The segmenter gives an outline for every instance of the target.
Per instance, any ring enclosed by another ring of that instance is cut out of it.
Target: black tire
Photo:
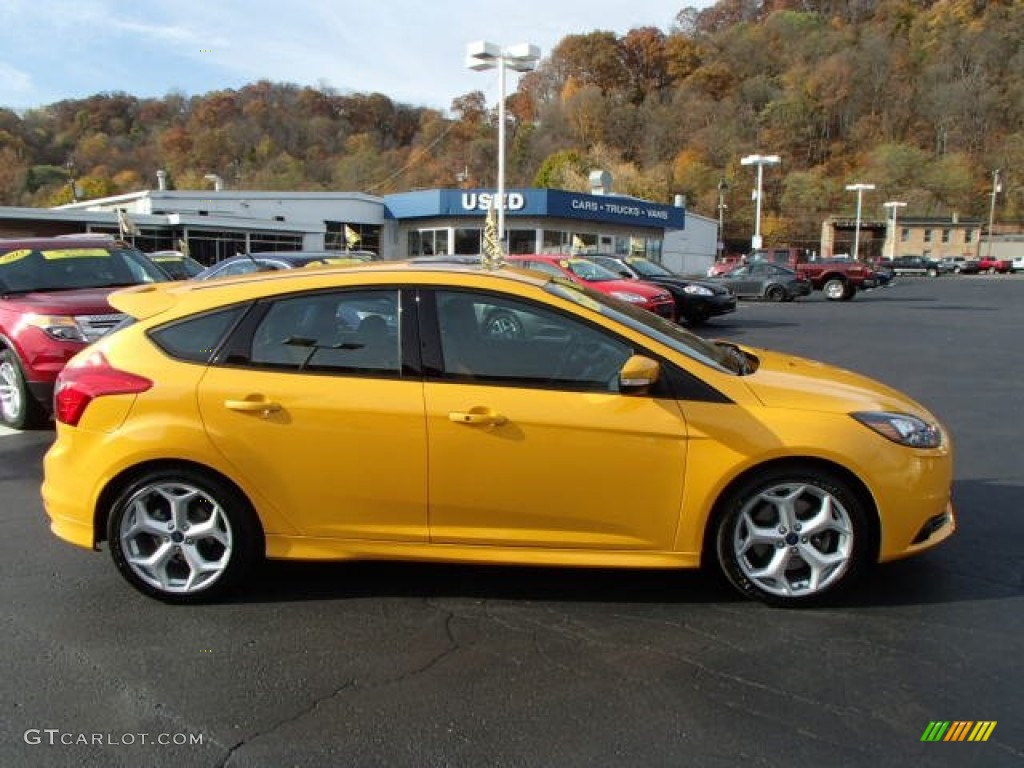
[[[235,488],[218,477],[187,467],[171,467],[146,472],[121,490],[110,507],[107,524],[107,537],[112,558],[121,575],[136,589],[146,595],[168,603],[185,604],[205,602],[221,596],[238,585],[261,559],[264,551],[263,533],[257,517],[247,499]],[[199,583],[188,583],[198,577],[189,560],[209,566],[209,573],[198,572]],[[145,563],[163,550],[165,554],[158,563]],[[175,516],[173,507],[178,504],[182,505]],[[203,531],[197,535],[193,532],[201,526]]]
[[[812,604],[853,582],[873,553],[871,530],[865,506],[847,484],[833,473],[812,468],[791,467],[771,469],[736,488],[724,502],[714,532],[714,548],[720,569],[730,583],[745,596],[779,607],[798,607]],[[811,560],[820,555],[837,561],[831,564],[817,563],[822,573],[815,573]],[[821,512],[827,498],[829,513],[826,519],[815,522],[814,511]],[[782,570],[777,579],[768,572],[768,565],[778,565]],[[751,542],[751,525],[761,530],[760,540]],[[784,511],[783,499],[790,500],[791,512]],[[782,508],[775,506],[770,499],[778,499]],[[814,522],[816,532],[810,532]],[[782,519],[791,514],[792,520]]]
[[[856,296],[857,292],[857,287],[852,284],[848,284],[845,291],[841,297],[841,301],[850,301]]]
[[[770,285],[765,292],[765,298],[770,301],[777,302],[781,302],[785,300],[787,293],[784,287],[780,285]]]
[[[48,413],[32,394],[28,387],[20,362],[16,354],[11,349],[3,349],[0,353],[0,423],[8,427],[21,430],[40,428],[48,423]]]
[[[689,314],[682,314],[684,324],[689,327],[697,327],[703,325],[708,319],[708,314],[698,311],[696,311]]]
[[[938,277],[939,273],[937,268],[931,267],[927,269],[926,275],[930,277]]]

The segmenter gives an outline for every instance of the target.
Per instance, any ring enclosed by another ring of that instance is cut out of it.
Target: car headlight
[[[647,299],[644,297],[633,293],[622,291],[614,291],[610,294],[618,299],[633,303],[641,304],[646,303]]]
[[[64,341],[87,342],[86,338],[74,317],[33,314],[27,314],[24,323],[42,330],[53,339]]]
[[[884,437],[898,444],[916,448],[937,448],[943,444],[942,432],[938,425],[929,423],[913,415],[901,413],[883,412],[858,412],[849,414],[858,421]]]
[[[694,284],[690,284],[683,287],[683,292],[691,295],[710,296],[714,295],[712,290],[704,286]]]

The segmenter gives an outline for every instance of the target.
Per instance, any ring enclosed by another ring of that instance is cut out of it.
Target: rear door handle
[[[505,416],[488,411],[478,410],[475,409],[467,412],[454,411],[449,413],[449,418],[451,422],[462,424],[475,425],[500,426],[506,424],[508,420]]]

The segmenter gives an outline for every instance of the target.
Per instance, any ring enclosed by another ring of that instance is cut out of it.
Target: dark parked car
[[[736,312],[736,298],[728,288],[709,281],[692,279],[675,274],[661,265],[642,257],[593,255],[586,257],[627,278],[643,280],[661,286],[670,292],[675,300],[678,320],[690,326],[700,325],[710,318]]]
[[[931,277],[936,277],[947,271],[940,262],[926,257],[913,255],[906,255],[893,258],[885,263],[890,267],[896,276],[913,275],[925,275]]]
[[[969,258],[960,256],[958,257],[950,257],[942,259],[940,263],[944,267],[946,272],[951,272],[955,274],[978,274],[980,270],[978,259]]]
[[[196,276],[205,269],[204,265],[179,251],[165,250],[146,254],[150,259],[177,280],[189,279]]]
[[[705,279],[709,282],[716,283],[728,288],[737,298],[761,298],[773,301],[791,301],[798,297],[810,295],[812,288],[811,282],[805,277],[791,269],[768,262],[757,262],[738,266],[726,273]]]
[[[204,280],[234,276],[257,272],[300,268],[313,265],[330,264],[340,265],[349,263],[354,264],[370,260],[361,254],[327,251],[294,251],[292,252],[263,252],[252,254],[239,254],[223,260],[194,276],[195,280]]]

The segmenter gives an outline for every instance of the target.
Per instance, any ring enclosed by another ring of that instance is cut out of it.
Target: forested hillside
[[[734,239],[750,235],[754,173],[738,161],[751,151],[782,155],[782,165],[766,169],[763,232],[770,241],[816,241],[825,215],[850,212],[856,201],[845,184],[871,182],[878,188],[865,199],[866,215],[881,217],[883,200],[907,200],[906,215],[988,216],[994,169],[1004,170],[996,215],[1001,222],[1024,220],[1024,3],[1019,0],[722,0],[706,10],[682,9],[671,29],[637,28],[622,36],[604,31],[565,36],[509,98],[508,184],[586,190],[588,170],[599,167],[612,172],[616,191],[665,202],[684,193],[692,210],[717,218],[720,180],[726,180],[726,233]],[[70,201],[72,175],[85,198],[155,187],[155,171],[165,168],[175,189],[208,188],[205,174],[218,174],[230,188],[340,190],[378,194],[434,186],[492,186],[495,182],[495,108],[477,91],[454,98],[450,113],[395,102],[382,93],[353,93],[263,81],[238,89],[149,100],[115,92],[57,103],[21,114],[0,107],[0,204],[48,206]]]

